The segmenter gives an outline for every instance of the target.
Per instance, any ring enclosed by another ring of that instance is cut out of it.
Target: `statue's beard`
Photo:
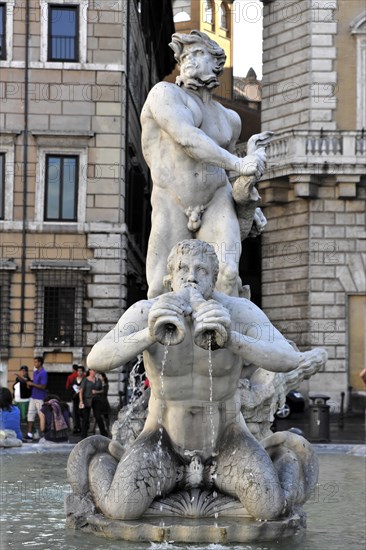
[[[200,78],[192,78],[180,75],[176,79],[176,85],[180,86],[184,85],[185,87],[190,89],[197,90],[204,87],[210,90],[219,86],[219,80],[215,74],[211,74],[209,75],[204,75]]]

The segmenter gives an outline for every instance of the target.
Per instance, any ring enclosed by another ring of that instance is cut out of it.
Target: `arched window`
[[[204,5],[204,22],[213,25],[214,21],[214,17],[213,19],[214,13],[213,4],[212,0],[205,0]]]
[[[174,0],[173,3],[173,18],[176,23],[188,21],[191,19],[191,2],[188,0]]]
[[[366,79],[366,11],[357,16],[351,23],[350,26],[351,34],[355,35],[357,42],[357,61],[356,59],[357,67],[357,75],[356,79],[357,85],[357,129],[366,128],[366,89],[365,85]]]
[[[220,28],[225,29],[223,30],[228,30],[228,16],[227,7],[225,3],[223,1],[220,6],[219,19]]]

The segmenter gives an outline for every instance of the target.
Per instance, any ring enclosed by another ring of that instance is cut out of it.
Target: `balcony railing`
[[[296,171],[296,167],[301,166],[301,172],[313,172],[314,166],[347,166],[347,173],[358,173],[366,164],[366,134],[362,131],[328,131],[324,132],[318,131],[296,130],[275,135],[267,150],[268,168],[275,172],[288,172],[290,167]]]
[[[320,131],[294,130],[275,134],[267,149],[267,175],[271,174],[271,178],[298,172],[312,174],[326,171],[347,173],[359,175],[365,173],[366,165],[366,133],[362,131]],[[240,144],[238,148],[239,157],[245,155],[245,144]]]

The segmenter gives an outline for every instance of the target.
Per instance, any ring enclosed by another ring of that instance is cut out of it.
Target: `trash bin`
[[[331,397],[324,395],[314,395],[309,397],[312,402],[310,406],[310,431],[309,436],[310,440],[317,441],[330,441],[330,424],[329,411],[330,407],[327,405],[327,401]]]

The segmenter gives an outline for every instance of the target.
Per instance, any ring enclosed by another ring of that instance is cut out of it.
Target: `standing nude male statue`
[[[143,154],[152,174],[153,186],[151,199],[152,207],[152,226],[148,248],[146,268],[149,289],[148,296],[153,297],[163,293],[162,279],[166,273],[166,260],[173,245],[185,238],[197,238],[212,243],[218,255],[220,264],[217,288],[226,294],[237,295],[239,286],[238,267],[241,251],[240,229],[227,171],[232,171],[241,176],[254,176],[257,180],[262,175],[265,165],[265,154],[264,145],[269,138],[269,132],[253,137],[248,147],[249,155],[241,159],[233,154],[236,142],[240,135],[241,125],[239,116],[213,99],[213,90],[219,85],[218,76],[222,73],[226,57],[223,49],[202,32],[193,31],[188,35],[174,33],[170,45],[180,68],[180,74],[176,84],[161,81],[150,91],[141,114]],[[258,138],[260,145],[256,147],[254,137]]]
[[[126,452],[117,442],[98,436],[82,441],[70,455],[68,472],[70,481],[83,494],[91,494],[103,514],[114,519],[139,519],[158,495],[166,495],[178,488],[179,470],[186,465],[192,464],[196,486],[206,485],[199,475],[199,466],[210,471],[209,487],[238,499],[252,517],[263,519],[277,519],[308,499],[317,480],[317,462],[310,445],[304,438],[288,432],[275,433],[260,444],[251,434],[240,411],[241,401],[238,385],[243,365],[251,363],[271,371],[290,371],[301,365],[304,369],[316,359],[325,361],[325,353],[321,350],[298,353],[275,328],[263,312],[249,300],[225,295],[214,289],[219,267],[217,257],[211,245],[196,239],[179,242],[168,257],[168,270],[172,291],[153,299],[137,302],[124,313],[115,327],[94,346],[88,357],[88,366],[102,371],[113,370],[143,352],[145,368],[151,387],[148,414],[143,431]],[[206,330],[219,337],[221,347],[213,349],[211,379],[208,364],[208,355],[203,336]],[[170,331],[170,327],[177,327],[167,353],[161,342]]]

